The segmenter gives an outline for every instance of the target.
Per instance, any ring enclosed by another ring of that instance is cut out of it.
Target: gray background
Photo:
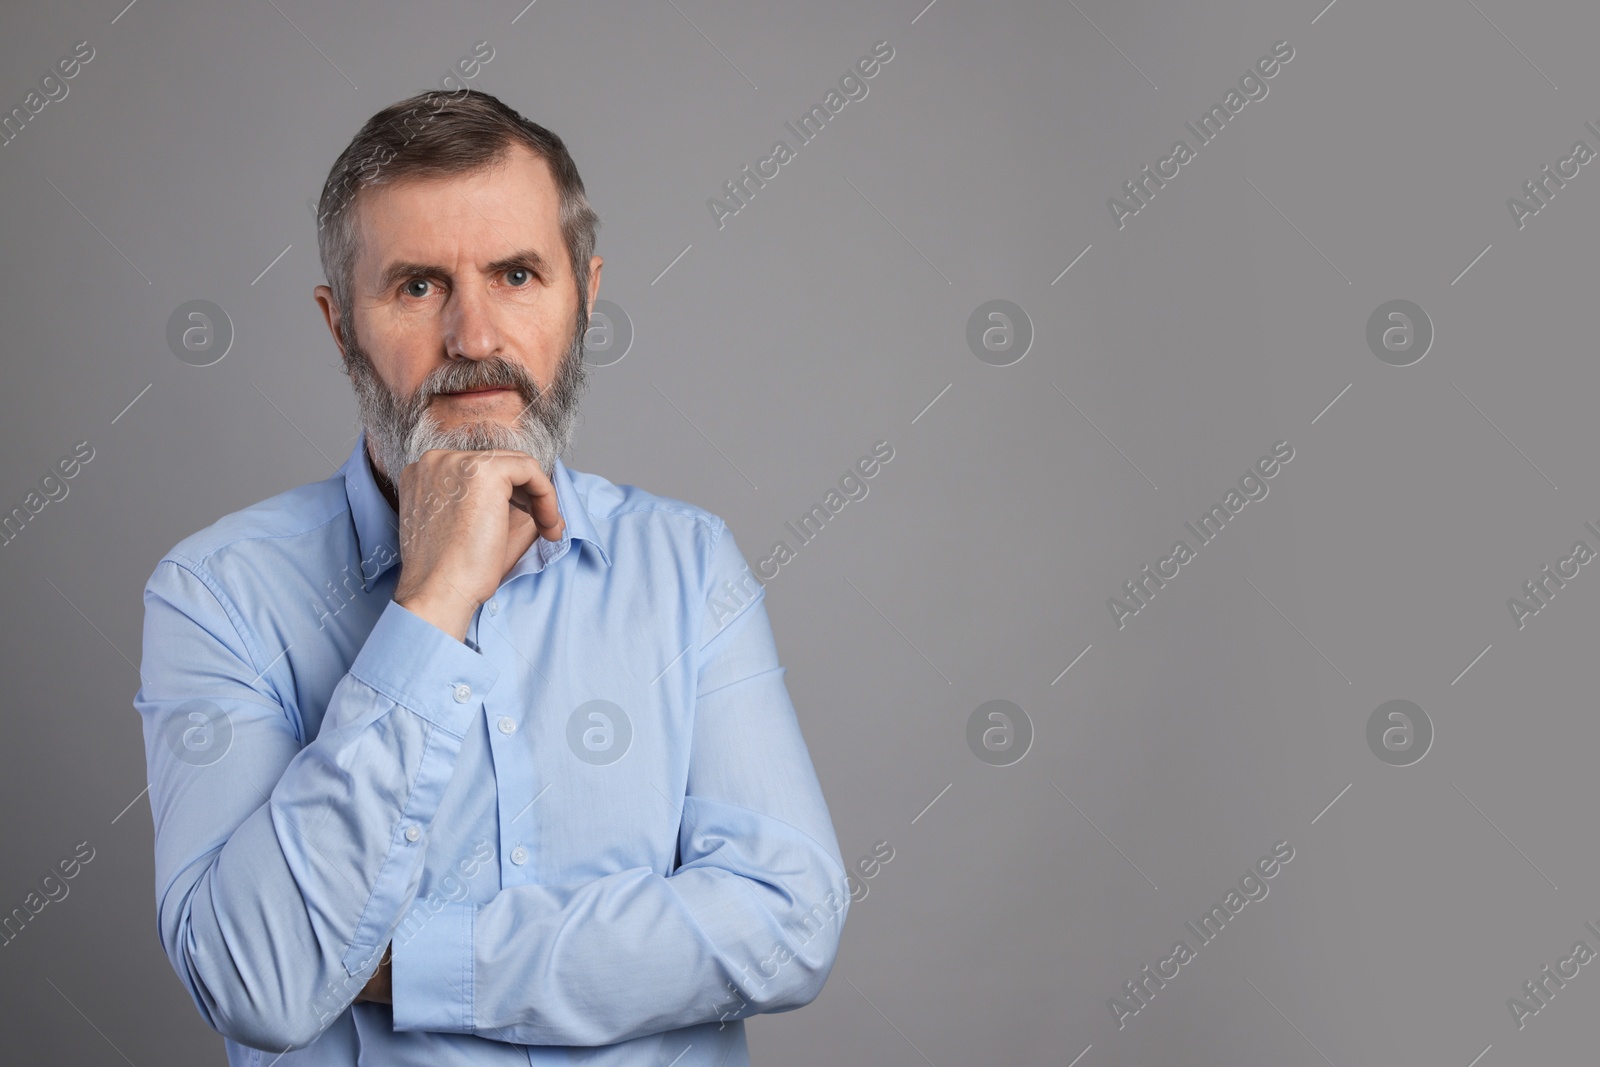
[[[602,218],[603,296],[627,309],[637,336],[625,360],[597,371],[571,465],[699,504],[725,517],[753,564],[873,441],[889,440],[896,458],[766,589],[781,655],[847,862],[887,839],[896,852],[852,910],[833,977],[813,1006],[749,1024],[757,1063],[980,1064],[1533,1064],[1593,1060],[1600,981],[1589,966],[1519,1032],[1505,1002],[1600,920],[1592,790],[1600,582],[1587,568],[1519,631],[1505,602],[1600,520],[1595,467],[1592,260],[1600,165],[1590,165],[1519,231],[1504,201],[1600,122],[1594,6],[1500,0],[1172,3],[817,3],[753,7],[717,0],[358,5],[118,1],[7,7],[0,21],[0,104],[7,110],[83,38],[97,55],[0,155],[3,511],[79,440],[96,457],[0,555],[6,605],[2,911],[86,839],[97,855],[0,956],[0,1032],[20,1062],[219,1063],[223,1056],[159,950],[137,689],[143,582],[167,547],[227,512],[332,471],[353,441],[356,407],[309,291],[321,279],[308,200],[367,115],[439,81],[481,39],[496,53],[474,82],[567,139]],[[1271,487],[1120,631],[1105,604],[1280,439],[1296,450]],[[1119,232],[1105,203],[1281,39],[1296,51],[1269,87]],[[896,51],[869,86],[720,232],[704,204],[881,39]],[[1120,1031],[1107,1004],[1280,839],[1297,851],[1270,887]],[[1425,308],[1437,333],[1426,359],[1403,369],[1380,363],[1364,340],[1367,316],[1396,297]],[[215,300],[238,331],[227,358],[196,369],[166,348],[166,318],[187,299]],[[1007,368],[981,363],[964,341],[968,315],[997,297],[1021,305],[1037,333],[1027,357]],[[1364,740],[1372,710],[1396,697],[1419,703],[1437,732],[1421,763],[1387,766]],[[992,698],[1021,704],[1037,735],[1020,763],[988,766],[966,746],[967,717]]]

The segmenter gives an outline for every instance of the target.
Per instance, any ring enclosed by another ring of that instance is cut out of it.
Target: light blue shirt
[[[742,1017],[804,1006],[817,996],[832,966],[850,899],[836,836],[783,679],[763,596],[724,522],[700,508],[556,465],[553,480],[566,531],[559,543],[537,538],[474,617],[465,644],[391,600],[399,570],[395,513],[375,483],[361,436],[339,474],[240,510],[182,541],[159,562],[145,589],[142,684],[133,701],[143,720],[154,827],[158,927],[164,949],[207,1024],[224,1035],[232,1067],[568,1064],[732,1067],[749,1063]],[[393,1005],[352,1003],[392,940]]]

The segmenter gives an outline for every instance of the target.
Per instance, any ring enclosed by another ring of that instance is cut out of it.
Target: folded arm
[[[156,888],[163,948],[208,1025],[242,1044],[275,1051],[309,1045],[361,992],[420,882],[430,823],[453,772],[462,737],[497,674],[482,656],[394,602],[389,604],[329,700],[317,738],[303,745],[301,724],[267,678],[281,649],[260,647],[238,622],[240,612],[199,568],[170,557],[158,565],[145,590],[143,682],[134,702],[143,719],[156,843]]]
[[[642,865],[583,884],[507,886],[486,903],[454,902],[393,952],[392,989],[395,1029],[444,1031],[533,1045],[602,1045],[685,1026],[801,1007],[816,997],[833,964],[850,898],[828,810],[787,693],[759,585],[736,614],[711,610],[696,655],[688,665],[697,693],[689,774],[681,815],[678,869],[664,876]],[[730,534],[713,544],[709,587],[726,607],[723,579],[737,578],[745,567]]]

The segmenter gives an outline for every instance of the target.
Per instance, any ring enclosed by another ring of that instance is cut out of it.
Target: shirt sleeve
[[[720,522],[712,546],[697,669],[693,740],[679,836],[680,866],[666,877],[643,865],[580,884],[526,884],[503,888],[486,903],[452,902],[411,938],[394,946],[391,973],[395,1029],[464,1033],[521,1044],[597,1046],[691,1025],[798,1008],[816,998],[832,968],[850,899],[836,835],[783,679],[761,589]],[[729,588],[753,590],[742,600],[729,598]]]
[[[352,1002],[376,967],[392,928],[412,899],[420,880],[429,826],[453,770],[464,734],[498,673],[481,655],[396,603],[390,601],[345,675],[333,689],[316,739],[304,744],[300,724],[265,677],[285,650],[260,646],[225,591],[199,566],[170,556],[159,564],[145,588],[142,683],[133,701],[143,720],[155,837],[158,926],[164,949],[208,1026],[243,1044],[276,1052],[308,1045]]]

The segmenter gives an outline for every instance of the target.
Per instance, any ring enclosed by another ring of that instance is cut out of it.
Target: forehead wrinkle
[[[394,218],[397,213],[394,202],[396,195],[411,192],[408,188],[438,183],[455,192],[462,205],[510,247],[516,248],[518,242],[513,240],[468,197],[462,188],[463,181],[448,177],[407,181],[363,190],[372,195],[361,198],[358,211],[374,222],[373,215]],[[482,269],[491,274],[523,264],[528,265],[546,286],[555,283],[562,270],[563,257],[559,255],[544,256],[535,248],[523,247],[488,264]],[[404,278],[415,275],[451,276],[450,270],[441,264],[430,264],[413,255],[379,270],[373,291],[380,294]],[[505,173],[515,153],[505,153],[487,165],[467,174],[466,179],[494,176],[495,172]],[[462,240],[460,224],[440,218],[437,211],[429,222],[442,225],[459,246]],[[357,225],[356,243],[358,256],[364,258],[370,244],[367,225]],[[533,163],[541,164],[534,183],[545,187],[551,184],[547,162],[531,156]],[[541,231],[547,228],[541,218],[519,219]],[[558,238],[564,246],[564,236],[558,229]]]

